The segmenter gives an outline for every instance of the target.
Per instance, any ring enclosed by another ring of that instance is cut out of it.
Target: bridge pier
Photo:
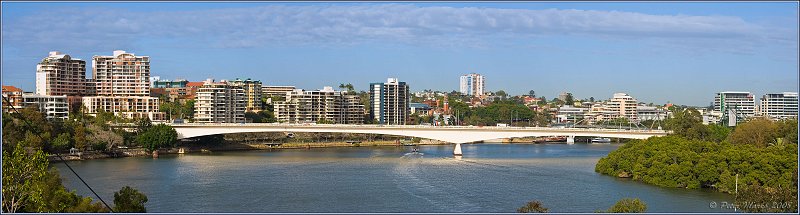
[[[453,154],[456,156],[460,156],[462,155],[461,144],[462,143],[457,143],[454,149]]]
[[[567,144],[574,144],[575,142],[575,136],[568,136],[567,139]]]

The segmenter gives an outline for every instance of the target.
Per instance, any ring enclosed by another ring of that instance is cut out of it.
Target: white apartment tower
[[[714,108],[714,111],[721,113],[724,115],[730,115],[730,113],[734,113],[738,122],[748,117],[754,116],[756,112],[756,107],[754,97],[750,92],[739,92],[727,91],[725,92],[721,92],[716,94],[715,99],[713,104]]]
[[[197,90],[196,94],[195,111],[194,118],[196,122],[209,123],[245,123],[246,100],[244,91],[242,87],[233,85],[225,81],[215,82],[211,79],[207,79],[202,86]]]
[[[244,80],[238,78],[230,83],[233,85],[242,87],[244,93],[246,105],[246,112],[257,112],[261,111],[262,85],[261,81],[248,79]]]
[[[159,111],[160,101],[155,97],[150,97],[150,58],[147,56],[137,56],[132,53],[126,53],[125,51],[115,50],[112,56],[93,56],[92,65],[92,80],[86,86],[94,86],[94,90],[89,89],[89,91],[94,91],[94,96],[83,97],[83,104],[91,115],[101,110],[108,111],[129,118],[135,118],[146,117],[154,121],[163,121],[165,118],[165,113]]]
[[[410,107],[409,106],[409,86],[404,82],[400,82],[395,78],[389,78],[386,83],[371,83],[369,88],[370,104],[371,109],[370,116],[375,121],[380,124],[399,125],[405,125],[408,119]]]
[[[772,93],[764,95],[761,99],[760,106],[760,114],[771,118],[778,119],[782,119],[794,117],[798,117],[798,92],[784,92],[782,93]]]
[[[132,53],[126,53],[125,51],[117,50],[113,52],[113,56],[94,56],[92,61],[93,71],[92,78],[94,79],[96,88],[95,92],[97,96],[150,96],[150,60],[149,56],[136,56]]]
[[[463,94],[473,96],[480,96],[484,94],[484,76],[476,73],[473,73],[460,76],[460,92]]]
[[[638,122],[637,107],[637,100],[629,95],[625,93],[615,93],[611,99],[608,103],[607,108],[609,111],[615,114],[617,118],[623,117],[628,119],[631,122]]]
[[[36,79],[36,94],[41,95],[55,95],[60,96],[64,95],[71,96],[81,96],[85,94],[86,62],[80,59],[75,58],[57,51],[53,51],[48,54],[50,55],[37,64]]]
[[[364,111],[364,107],[357,95],[348,95],[344,92],[338,91],[334,91],[332,87],[326,86],[322,90],[310,91],[299,89],[294,90],[286,94],[286,101],[275,102],[275,115],[279,122],[298,123],[310,123],[323,122],[339,124],[359,124],[363,123]]]

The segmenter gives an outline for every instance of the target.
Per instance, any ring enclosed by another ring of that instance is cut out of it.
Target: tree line
[[[114,194],[114,206],[109,208],[99,202],[95,202],[91,197],[84,197],[66,189],[57,170],[51,166],[47,158],[48,154],[62,153],[73,148],[80,151],[91,150],[106,152],[114,151],[118,146],[140,146],[152,151],[164,147],[174,146],[177,140],[177,134],[173,128],[165,124],[154,125],[147,119],[130,120],[115,116],[109,112],[101,111],[95,116],[85,115],[79,110],[70,114],[67,120],[49,120],[33,106],[21,110],[17,113],[3,113],[3,121],[2,143],[3,147],[2,206],[3,212],[64,212],[68,213],[89,212],[146,212],[144,205],[148,200],[146,196],[133,188],[126,186]],[[109,123],[131,123],[136,126],[132,131],[111,127]]]
[[[713,188],[717,191],[734,194],[738,203],[751,202],[783,202],[792,207],[780,208],[741,208],[749,212],[797,212],[797,131],[797,118],[775,121],[764,118],[754,118],[737,126],[733,129],[719,125],[703,125],[701,116],[695,109],[675,110],[673,117],[665,121],[666,128],[675,133],[664,137],[652,137],[645,140],[635,140],[627,143],[599,160],[595,168],[595,172],[618,177],[627,177],[647,183],[665,187],[673,187],[695,189],[703,187]]]

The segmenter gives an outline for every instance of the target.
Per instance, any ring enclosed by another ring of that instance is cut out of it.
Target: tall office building
[[[484,94],[484,76],[476,73],[473,73],[460,76],[460,92],[467,95],[474,96],[480,96]]]
[[[231,81],[231,84],[235,86],[239,86],[243,88],[245,98],[246,108],[246,112],[256,112],[261,111],[262,85],[261,81],[248,79],[244,80],[238,78],[235,80]]]
[[[735,121],[739,122],[747,118],[755,115],[756,111],[756,107],[754,97],[750,92],[737,92],[728,91],[724,92],[716,93],[715,99],[713,104],[714,108],[714,111],[721,113],[723,116],[723,118],[736,119]],[[729,121],[729,125],[731,124]]]
[[[94,114],[101,109],[115,114],[130,118],[147,117],[154,121],[161,121],[165,119],[165,114],[162,112],[158,112],[160,101],[155,97],[150,97],[150,58],[147,56],[137,56],[132,53],[126,53],[125,51],[117,50],[113,52],[113,56],[94,56],[92,61],[93,69],[93,74],[94,96],[83,97],[83,104],[87,109],[90,114]]]
[[[771,118],[778,119],[782,119],[794,117],[798,117],[798,92],[784,92],[782,93],[772,93],[764,95],[761,99],[760,106],[760,114]]]
[[[627,118],[631,122],[638,122],[637,107],[637,100],[629,95],[625,93],[615,93],[607,105],[607,110],[608,110],[615,114],[618,119],[622,117]],[[608,120],[613,120],[612,118]]]
[[[407,123],[409,108],[409,86],[404,82],[400,82],[395,78],[389,78],[386,83],[371,83],[369,90],[371,112],[370,113],[371,118],[380,124],[403,125]]]
[[[312,91],[307,91],[300,89],[294,90],[286,94],[286,101],[275,102],[275,115],[279,122],[298,123],[308,123],[325,122],[339,124],[362,124],[364,115],[364,107],[357,95],[349,95],[344,92],[338,91],[334,91],[332,87],[326,86],[322,90]]]
[[[241,86],[236,86],[224,80],[220,82],[214,82],[211,78],[204,82],[203,86],[199,88],[196,94],[194,118],[196,122],[211,123],[241,123],[245,122],[245,113],[246,105],[244,91]]]

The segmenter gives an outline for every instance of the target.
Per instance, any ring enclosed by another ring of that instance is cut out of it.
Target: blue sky
[[[707,105],[718,91],[751,91],[757,96],[772,92],[798,91],[798,3],[755,3],[739,2],[717,3],[416,3],[28,3],[2,2],[2,84],[18,86],[27,91],[35,91],[35,66],[49,51],[57,50],[86,61],[89,66],[93,55],[109,55],[117,49],[151,57],[151,74],[166,79],[182,78],[191,80],[249,78],[258,79],[268,85],[294,85],[309,90],[351,82],[359,90],[366,90],[369,83],[385,81],[387,77],[396,77],[409,83],[413,91],[428,89],[448,91],[458,90],[458,75],[473,72],[484,74],[488,91],[504,90],[512,94],[522,94],[534,89],[540,95],[552,98],[562,91],[572,92],[577,98],[607,99],[615,92],[625,92],[644,102]]]

